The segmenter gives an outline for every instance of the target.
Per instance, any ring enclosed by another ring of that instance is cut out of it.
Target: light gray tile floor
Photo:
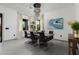
[[[31,39],[24,38],[23,39],[19,39],[8,41],[6,41],[2,43],[0,43],[0,55],[67,55],[68,53],[68,43],[64,41],[55,40],[55,39],[48,42],[48,47],[44,48],[39,48],[37,45],[36,47],[30,44],[28,44],[28,40],[29,40]]]

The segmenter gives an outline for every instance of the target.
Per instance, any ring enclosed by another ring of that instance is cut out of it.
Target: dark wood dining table
[[[79,38],[75,38],[73,34],[69,34],[68,37],[68,46],[69,50],[68,48],[69,52],[68,50],[69,55],[76,55],[77,53],[76,49],[77,50],[78,49],[77,45],[79,42]]]

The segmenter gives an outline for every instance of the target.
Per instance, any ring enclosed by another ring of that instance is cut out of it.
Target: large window
[[[28,19],[23,19],[23,30],[28,30]]]

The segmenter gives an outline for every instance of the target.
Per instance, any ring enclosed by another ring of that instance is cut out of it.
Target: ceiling
[[[33,12],[34,7],[33,9],[33,3],[0,3],[1,6],[5,6],[16,10],[21,13],[27,15],[28,14],[32,14]],[[41,5],[41,10],[43,13],[48,12],[54,10],[60,9],[66,7],[75,5],[72,3],[41,3],[42,7]]]

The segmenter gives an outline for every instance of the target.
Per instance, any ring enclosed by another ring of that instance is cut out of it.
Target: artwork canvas
[[[56,18],[54,19],[50,19],[48,23],[48,28],[57,29],[63,29],[63,20],[65,19],[61,18]]]

